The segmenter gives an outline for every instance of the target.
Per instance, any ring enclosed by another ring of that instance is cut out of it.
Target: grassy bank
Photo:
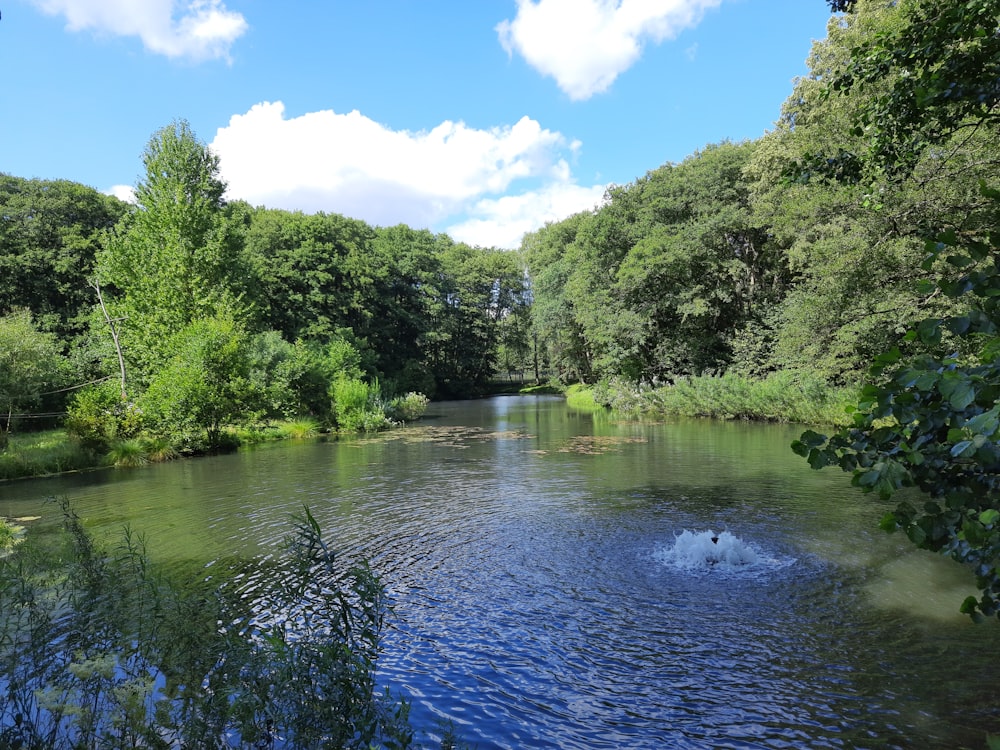
[[[690,416],[734,420],[785,422],[840,426],[850,424],[847,408],[857,402],[857,388],[833,388],[820,379],[796,373],[783,372],[774,374],[763,380],[755,380],[732,374],[684,378],[671,385],[655,388],[643,388],[621,381],[598,384],[591,389],[592,401],[621,413],[649,416]]]
[[[41,476],[102,466],[101,458],[86,450],[79,443],[70,440],[66,432],[60,429],[39,432],[10,435],[9,442],[5,450],[0,453],[0,480],[5,480],[35,476]]]
[[[67,472],[116,466],[121,467],[137,466],[174,459],[187,455],[164,439],[150,438],[136,438],[114,442],[107,452],[97,452],[88,449],[61,428],[47,431],[11,435],[8,446],[0,455],[0,480],[8,480],[52,475]],[[225,432],[225,447],[233,449],[243,446],[273,441],[314,437],[320,434],[319,424],[311,420],[296,420],[249,428],[234,428]]]

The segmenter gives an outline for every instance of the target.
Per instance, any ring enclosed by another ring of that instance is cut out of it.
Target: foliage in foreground
[[[405,703],[376,692],[374,673],[387,606],[380,581],[366,565],[342,566],[322,540],[320,529],[308,511],[297,521],[287,554],[253,562],[237,562],[189,571],[152,565],[142,539],[126,530],[117,546],[104,550],[84,529],[82,522],[64,502],[65,531],[54,549],[50,540],[30,538],[0,564],[0,746],[31,748],[164,748],[175,747],[404,748],[413,742]]]
[[[984,177],[967,186],[976,197],[964,213],[945,222],[929,218],[921,228],[927,238],[923,271],[938,274],[916,285],[925,298],[954,300],[956,305],[937,315],[932,313],[914,322],[904,344],[877,358],[851,427],[830,436],[807,432],[792,447],[815,468],[833,465],[853,474],[852,484],[887,499],[901,487],[914,486],[926,495],[921,507],[904,501],[881,522],[886,531],[902,530],[916,547],[943,553],[974,570],[980,597],[968,596],[960,609],[974,618],[1000,615],[1000,191]],[[902,181],[918,177],[919,156],[930,154],[945,168],[961,146],[977,135],[995,144],[1000,123],[1000,38],[997,34],[998,0],[952,3],[916,0],[899,6],[899,26],[853,50],[849,68],[831,84],[834,91],[868,90],[879,92],[861,112],[854,127],[871,144],[869,153],[854,156],[866,170]]]

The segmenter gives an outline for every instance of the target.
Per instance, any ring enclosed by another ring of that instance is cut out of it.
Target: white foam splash
[[[757,547],[726,531],[717,534],[711,530],[698,532],[685,530],[676,536],[672,545],[657,552],[654,556],[662,562],[677,568],[689,570],[720,570],[733,571],[765,565],[770,567],[781,562],[767,556]]]

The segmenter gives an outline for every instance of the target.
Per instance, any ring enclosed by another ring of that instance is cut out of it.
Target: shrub
[[[390,403],[389,411],[392,418],[396,420],[407,422],[414,421],[420,418],[426,411],[429,401],[428,397],[422,393],[414,392],[409,392],[403,396],[399,396],[393,399]]]
[[[120,389],[116,383],[107,381],[80,391],[73,397],[68,410],[65,426],[70,435],[78,440],[86,449],[99,453],[106,452],[116,440],[124,440],[136,437],[143,427],[144,416],[142,410],[135,402],[122,400]]]
[[[388,406],[382,397],[377,381],[371,384],[356,378],[338,377],[331,383],[330,390],[333,417],[338,430],[346,432],[373,432],[382,430],[391,426],[391,422],[386,413]]]

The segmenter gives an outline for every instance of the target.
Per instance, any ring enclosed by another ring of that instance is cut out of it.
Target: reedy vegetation
[[[295,522],[286,553],[255,561],[218,561],[212,568],[156,565],[149,559],[144,541],[126,529],[115,546],[104,547],[88,534],[76,514],[64,503],[65,533],[32,535],[0,562],[0,746],[31,748],[155,748],[186,747],[405,748],[413,742],[404,701],[376,691],[374,672],[387,608],[384,591],[376,576],[363,564],[343,564],[324,543],[320,529],[307,509]]]

